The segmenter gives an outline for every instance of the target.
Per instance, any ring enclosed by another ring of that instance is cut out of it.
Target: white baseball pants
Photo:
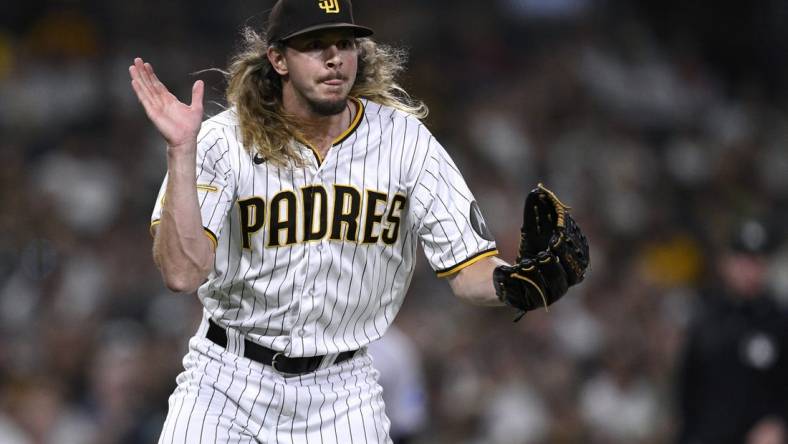
[[[285,378],[270,367],[234,354],[200,336],[199,333],[189,341],[189,350],[183,361],[185,370],[177,377],[177,387],[169,400],[169,411],[159,440],[159,444],[214,443],[319,444],[323,443],[346,444],[368,444],[391,443],[389,436],[389,420],[385,414],[381,386],[377,383],[378,375],[366,350],[361,350],[350,360],[305,375]]]

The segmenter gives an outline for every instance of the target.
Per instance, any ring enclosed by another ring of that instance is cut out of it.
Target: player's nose
[[[326,65],[332,68],[337,67],[342,65],[342,62],[339,49],[336,44],[333,44],[328,47],[325,50]]]

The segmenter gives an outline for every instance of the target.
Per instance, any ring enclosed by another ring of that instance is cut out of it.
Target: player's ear
[[[287,62],[284,53],[284,51],[273,47],[269,47],[267,51],[267,56],[269,61],[274,69],[279,75],[283,76],[288,73]]]

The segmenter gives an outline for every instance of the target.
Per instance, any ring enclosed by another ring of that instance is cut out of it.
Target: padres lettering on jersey
[[[243,248],[250,250],[253,236],[262,229],[270,233],[265,246],[270,248],[288,245],[298,242],[320,241],[329,234],[331,240],[369,243],[382,242],[390,245],[395,243],[398,237],[402,210],[408,197],[402,194],[397,194],[390,200],[387,193],[373,190],[366,190],[362,193],[350,186],[333,185],[333,190],[329,191],[321,185],[302,187],[300,200],[295,191],[287,190],[280,192],[267,204],[264,197],[256,196],[239,200],[238,205]],[[359,214],[363,201],[366,211],[364,215]],[[330,215],[328,207],[329,200],[333,204]]]
[[[308,166],[282,168],[256,158],[243,148],[234,111],[228,110],[203,123],[198,140],[197,189],[204,228],[216,243],[215,269],[197,292],[208,315],[234,335],[241,336],[291,356],[325,355],[359,348],[382,336],[401,306],[415,267],[416,245],[420,243],[431,266],[441,276],[449,275],[480,259],[497,253],[472,195],[453,161],[421,122],[405,113],[369,101],[353,99],[358,111],[350,128],[337,139],[324,160],[306,146],[299,146]],[[166,178],[153,213],[153,225],[159,220]]]

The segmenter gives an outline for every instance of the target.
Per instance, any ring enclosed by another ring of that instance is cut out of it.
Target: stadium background
[[[774,226],[781,246],[772,257],[771,285],[777,298],[788,302],[788,251],[784,244],[788,194],[788,75],[788,3],[778,0],[753,2],[572,0],[418,1],[355,1],[356,20],[377,30],[377,40],[409,48],[411,56],[404,85],[432,109],[427,124],[455,158],[481,205],[506,260],[514,258],[523,194],[540,180],[570,204],[590,239],[593,260],[587,281],[548,313],[531,313],[514,325],[507,310],[471,307],[453,299],[445,282],[435,278],[422,259],[397,325],[413,339],[423,361],[428,391],[428,423],[416,443],[660,443],[673,441],[677,428],[675,375],[690,308],[713,275],[714,260],[733,222],[754,214]],[[157,2],[5,1],[0,7],[0,441],[6,443],[153,443],[161,427],[170,390],[201,307],[194,297],[167,293],[151,260],[148,219],[165,167],[162,142],[132,94],[126,69],[135,55],[151,61],[164,81],[182,98],[196,77],[208,82],[209,114],[221,110],[223,83],[218,73],[190,74],[209,67],[225,67],[244,23],[258,27],[270,2],[183,0]]]

